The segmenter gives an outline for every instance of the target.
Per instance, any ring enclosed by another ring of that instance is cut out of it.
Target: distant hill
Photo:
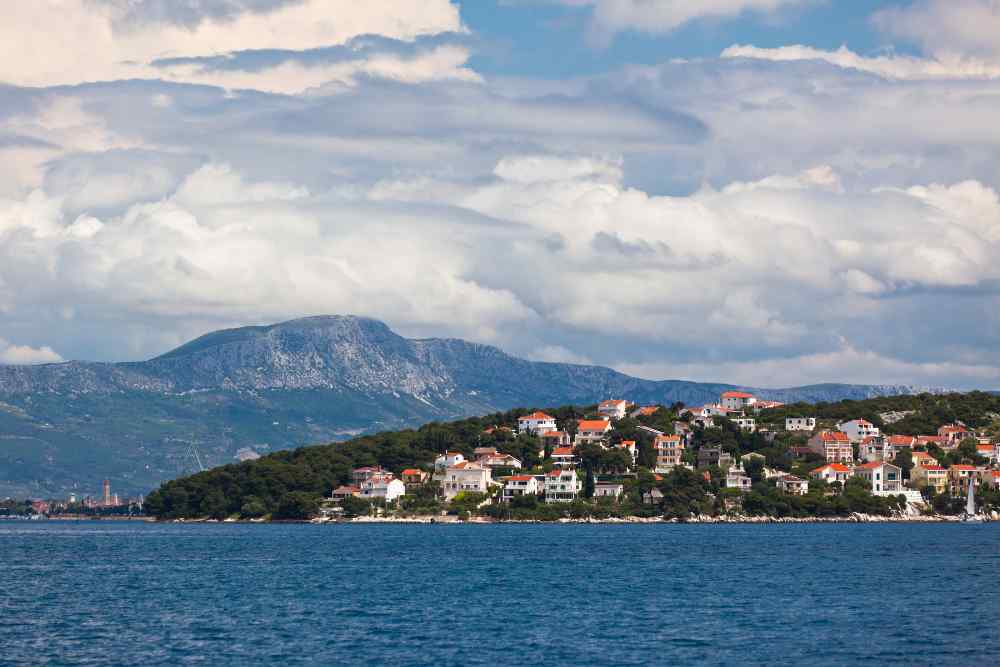
[[[36,366],[0,366],[0,495],[61,495],[71,491],[96,494],[102,479],[110,478],[113,490],[127,495],[147,491],[166,479],[194,471],[198,457],[207,466],[233,462],[238,450],[247,448],[259,454],[302,445],[338,440],[362,433],[385,430],[527,406],[585,404],[616,396],[640,402],[699,404],[715,400],[723,390],[744,389],[771,400],[817,402],[907,394],[925,390],[917,387],[825,384],[783,389],[762,389],[724,384],[641,380],[603,367],[535,362],[515,358],[494,347],[453,339],[405,339],[377,320],[351,316],[326,316],[212,332],[150,361],[122,363],[71,362]]]

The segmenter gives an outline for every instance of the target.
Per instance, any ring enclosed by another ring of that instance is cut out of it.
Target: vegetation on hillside
[[[685,462],[695,466],[700,447],[717,447],[737,458],[753,453],[763,456],[744,465],[754,484],[746,495],[724,487],[725,471],[715,466],[696,470],[678,469],[664,476],[648,472],[656,465],[650,428],[671,433],[683,405],[676,404],[649,415],[618,420],[609,436],[612,444],[634,439],[638,450],[639,474],[625,474],[631,462],[625,450],[587,445],[576,449],[581,462],[578,472],[587,492],[578,501],[564,505],[547,504],[536,498],[522,498],[508,505],[491,504],[479,509],[484,497],[462,497],[445,506],[433,485],[410,488],[397,509],[405,513],[435,513],[445,509],[463,515],[478,512],[499,519],[553,520],[563,517],[661,516],[683,518],[702,513],[714,514],[737,509],[752,515],[791,516],[844,516],[854,512],[888,514],[901,508],[899,499],[874,497],[854,479],[841,490],[812,480],[807,496],[791,496],[781,493],[763,475],[764,467],[804,477],[824,461],[815,455],[793,455],[791,448],[805,444],[806,434],[778,431],[770,440],[761,433],[750,433],[724,419],[714,428],[692,427],[692,445],[685,454]],[[339,485],[350,483],[352,468],[379,465],[399,475],[406,468],[431,469],[435,457],[446,451],[459,451],[471,460],[475,447],[490,446],[521,459],[527,469],[548,470],[552,467],[538,437],[516,435],[508,428],[530,410],[520,409],[446,423],[431,423],[420,428],[359,437],[349,441],[274,453],[258,460],[228,465],[165,483],[147,498],[146,511],[160,518],[225,517],[301,519],[316,515],[320,501]],[[785,416],[813,416],[834,422],[862,416],[878,424],[881,412],[915,410],[907,419],[915,432],[936,432],[938,425],[958,419],[972,426],[985,426],[993,411],[1000,411],[1000,397],[977,392],[963,395],[897,397],[812,405],[804,404],[763,411],[761,421],[782,424]],[[621,500],[591,499],[594,477],[620,480],[626,492]],[[575,420],[594,414],[595,406],[546,409],[572,432]],[[343,505],[346,517],[374,512],[368,502],[353,498]],[[936,451],[947,463],[965,461],[968,445],[949,455]],[[954,498],[935,498],[934,507],[946,512],[958,506]],[[987,493],[982,500],[1000,508],[1000,495]],[[652,504],[643,501],[654,487],[663,495]],[[907,471],[910,464],[902,459],[898,463]],[[890,432],[906,419],[886,428]]]

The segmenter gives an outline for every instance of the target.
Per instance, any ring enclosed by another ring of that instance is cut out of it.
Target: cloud
[[[49,347],[45,346],[38,348],[10,343],[4,339],[0,339],[0,364],[20,365],[27,364],[51,363],[63,361],[62,357]]]
[[[860,56],[842,45],[837,51],[827,51],[801,45],[792,45],[773,48],[761,48],[749,45],[735,45],[723,50],[722,58],[748,58],[781,62],[811,60],[823,61],[840,67],[854,69],[891,79],[925,80],[930,79],[1000,79],[1000,63],[976,58],[945,53],[933,58],[924,58],[893,54],[871,57]]]
[[[731,19],[750,12],[767,14],[790,8],[809,4],[812,0],[701,0],[694,2],[687,0],[555,0],[565,5],[592,7],[591,37],[601,43],[606,43],[618,32],[631,30],[655,34],[666,34],[692,21],[708,18],[721,19]]]
[[[888,35],[910,41],[920,46],[926,52],[942,58],[954,58],[962,56],[978,57],[996,65],[1000,64],[1000,0],[918,0],[905,6],[887,8],[879,11],[873,17],[874,24]]]
[[[472,75],[461,67],[468,55],[462,48],[441,46],[410,57],[399,57],[390,53],[376,54],[353,63],[273,62],[265,67],[241,66],[240,54],[258,51],[302,52],[343,44],[361,35],[379,35],[408,42],[425,35],[463,31],[457,7],[446,0],[413,3],[402,0],[329,0],[181,3],[68,0],[40,0],[8,6],[0,30],[0,81],[22,86],[47,86],[138,78],[156,78],[237,88],[258,88],[278,92],[297,92],[333,80],[344,80],[362,74],[411,80]],[[162,64],[167,59],[195,59],[215,57],[231,58],[229,69],[211,69],[190,61]]]

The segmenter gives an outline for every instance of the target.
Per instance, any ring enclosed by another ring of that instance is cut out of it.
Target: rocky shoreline
[[[734,515],[720,516],[700,515],[683,520],[658,517],[633,517],[598,519],[589,518],[579,519],[563,518],[555,521],[509,520],[500,521],[476,516],[462,522],[457,516],[385,517],[358,517],[350,520],[336,519],[313,519],[311,523],[324,524],[369,523],[471,524],[523,523],[528,524],[634,524],[638,523],[655,524],[761,524],[788,523],[962,523],[962,518],[957,516],[937,515],[906,515],[884,516],[861,514],[853,514],[842,517],[779,517]],[[982,518],[991,521],[1000,521],[1000,513],[995,512]]]

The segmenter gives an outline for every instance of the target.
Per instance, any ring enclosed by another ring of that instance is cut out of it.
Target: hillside
[[[446,423],[429,424],[420,428],[362,436],[348,441],[275,453],[259,460],[229,465],[171,481],[150,495],[148,511],[161,518],[231,517],[249,518],[277,512],[287,498],[301,496],[313,499],[327,497],[336,486],[350,483],[353,467],[379,465],[399,476],[405,468],[419,467],[429,471],[436,456],[445,451],[458,451],[471,460],[477,446],[495,446],[501,452],[515,456],[528,467],[550,464],[539,457],[540,439],[528,436],[514,437],[511,431],[484,431],[495,425],[513,427],[524,410],[516,410]],[[837,420],[866,415],[874,416],[887,411],[915,410],[911,418],[927,419],[935,425],[920,430],[934,434],[938,426],[961,416],[971,426],[986,427],[992,424],[1000,437],[1000,397],[979,391],[966,394],[903,396],[796,406],[823,420]],[[749,433],[731,424],[709,429],[695,429],[688,457],[693,464],[698,447],[720,447],[737,456],[753,451],[767,458],[767,465],[804,476],[822,460],[815,456],[797,457],[790,449],[803,434],[780,433],[773,442],[759,433]],[[786,511],[791,515],[822,515],[858,511],[887,512],[892,508],[866,494],[850,496],[858,506],[836,502],[829,506],[820,498],[811,498],[816,503],[790,509],[788,498],[754,487],[762,496],[749,495],[747,502],[757,503],[762,513]],[[678,415],[666,408],[651,415],[619,420],[608,437],[612,443],[627,439],[638,441],[640,467],[648,464],[653,437],[640,424],[669,432]],[[545,408],[563,427],[594,412],[596,406],[582,407]],[[699,474],[692,479],[665,478],[662,482],[663,489],[680,482],[696,488],[701,503],[703,490],[719,494],[720,489],[701,484]],[[585,466],[589,455],[602,466],[606,456],[614,460],[614,451],[576,449]],[[784,408],[761,412],[760,422],[784,420]],[[648,472],[640,472],[637,483],[641,485]],[[1000,496],[993,494],[989,502],[1000,502]]]
[[[782,389],[756,389],[723,384],[640,380],[603,367],[533,362],[515,358],[494,347],[450,339],[407,340],[376,320],[350,316],[329,316],[212,332],[149,361],[120,363],[71,362],[36,366],[0,366],[0,495],[41,496],[96,492],[103,478],[109,478],[115,491],[124,494],[144,493],[164,480],[196,470],[196,455],[209,466],[232,462],[238,450],[248,448],[258,454],[314,443],[341,440],[356,435],[526,406],[592,403],[607,397],[623,397],[643,403],[706,403],[728,389],[749,389],[762,397],[782,401],[831,401],[911,393],[917,388],[903,386],[819,385]]]

